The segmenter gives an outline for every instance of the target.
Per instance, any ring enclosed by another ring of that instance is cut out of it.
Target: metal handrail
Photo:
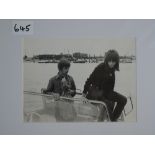
[[[126,116],[130,113],[131,113],[133,109],[133,105],[131,96],[127,97],[130,99],[131,109],[127,114],[124,107],[124,115]]]
[[[52,95],[46,94],[45,94],[37,92],[28,91],[24,91],[24,94],[34,95],[47,97],[51,98],[55,98],[55,96],[51,94]],[[107,106],[104,102],[100,101],[93,100],[89,100],[85,98],[88,102],[89,103],[99,104],[103,105],[106,109],[107,114],[108,118],[109,122],[110,120],[110,116]],[[64,99],[72,101],[79,101],[79,98],[71,98],[60,96],[60,99]],[[81,93],[80,94],[81,96]]]

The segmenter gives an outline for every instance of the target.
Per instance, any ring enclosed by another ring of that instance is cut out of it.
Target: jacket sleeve
[[[71,96],[74,97],[76,93],[76,86],[74,81],[72,77],[71,80]]]
[[[53,79],[50,79],[48,84],[46,92],[53,92],[54,87],[54,83]]]
[[[96,83],[96,78],[99,71],[99,67],[96,67],[92,73],[90,74],[89,79],[88,77],[85,83],[83,92],[85,95],[88,91],[91,85]]]

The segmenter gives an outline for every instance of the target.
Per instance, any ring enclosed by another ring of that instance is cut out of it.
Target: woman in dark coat
[[[117,121],[117,120],[120,116],[123,110],[125,105],[126,105],[127,99],[126,97],[114,91],[115,81],[115,71],[119,71],[119,55],[117,51],[115,50],[109,50],[105,55],[105,59],[103,63],[99,64],[94,70],[85,83],[83,93],[86,98],[96,100],[103,101],[106,103],[110,116],[111,121]],[[117,103],[115,108],[114,109],[115,102]]]

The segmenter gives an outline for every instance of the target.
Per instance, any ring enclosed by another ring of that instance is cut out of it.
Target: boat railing
[[[63,100],[67,100],[72,102],[76,101],[80,102],[79,101],[84,104],[86,103],[91,104],[102,105],[105,109],[107,116],[108,121],[110,121],[110,116],[107,106],[103,101],[91,100],[88,99],[84,97],[76,97],[72,98],[63,96],[61,96],[58,98],[53,94],[47,94],[43,92],[43,88],[41,91],[41,93],[37,92],[29,91],[24,91],[24,94],[35,95],[44,97],[48,97],[50,100],[50,98],[55,100],[55,101],[60,99]],[[122,116],[122,117],[126,116],[125,117],[133,110],[133,106],[132,99],[131,97],[128,97],[130,101],[131,107],[130,111],[126,112],[125,108],[124,108]],[[77,92],[78,95],[82,95],[81,91],[80,93]]]
[[[104,102],[100,101],[93,100],[89,100],[83,97],[79,98],[79,97],[70,98],[68,97],[60,96],[59,99],[65,100],[72,101],[72,102],[75,101],[81,101],[84,105],[85,103],[92,104],[103,105],[106,110],[106,115],[107,113],[108,120],[110,120],[110,117],[107,106]],[[44,97],[48,97],[50,100],[50,98],[53,99],[58,100],[58,99],[53,93],[53,95],[51,94],[44,94],[43,91],[41,93],[29,91],[24,91],[24,94],[35,95]],[[78,95],[81,95],[81,93],[78,93]]]

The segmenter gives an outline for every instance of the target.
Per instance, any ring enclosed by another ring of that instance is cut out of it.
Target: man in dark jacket
[[[109,50],[106,54],[104,63],[99,64],[92,73],[86,81],[84,87],[83,93],[86,98],[90,99],[103,101],[106,103],[110,117],[111,121],[117,121],[123,110],[125,105],[126,105],[127,99],[126,97],[114,91],[115,81],[115,72],[116,70],[119,71],[119,56],[117,51],[113,50]],[[115,108],[114,106],[115,102],[117,103]]]

